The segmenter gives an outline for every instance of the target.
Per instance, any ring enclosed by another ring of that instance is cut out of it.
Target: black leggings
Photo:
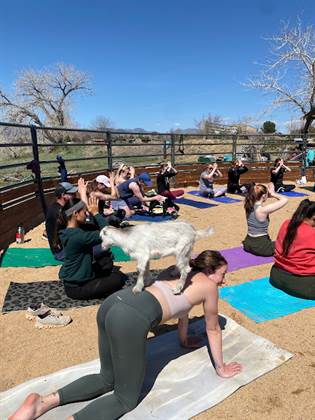
[[[145,354],[147,335],[150,329],[158,325],[162,318],[162,310],[160,304],[153,295],[146,291],[134,295],[131,288],[126,288],[108,297],[100,307],[97,316],[99,336],[99,352],[101,367],[100,373],[85,376],[73,382],[59,390],[60,405],[93,399],[114,390],[111,395],[106,395],[92,402],[74,415],[74,420],[108,420],[117,419],[125,413],[135,408],[138,402],[145,374]]]
[[[275,191],[278,192],[288,192],[293,190],[294,188],[295,190],[295,185],[293,184],[279,184],[275,185]]]
[[[105,298],[122,288],[128,278],[125,274],[117,270],[109,273],[108,275],[104,275],[101,277],[97,277],[79,286],[72,287],[64,285],[65,292],[67,296],[73,299],[79,300],[100,299]]]
[[[270,284],[275,287],[293,296],[297,297],[311,300],[315,299],[315,275],[311,276],[304,276],[292,274],[277,267],[273,265],[271,270],[270,277]]]

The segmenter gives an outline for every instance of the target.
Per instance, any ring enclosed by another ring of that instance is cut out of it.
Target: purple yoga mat
[[[266,257],[256,256],[243,250],[243,247],[237,247],[233,248],[218,250],[224,256],[228,263],[228,272],[230,272],[249,267],[254,266],[261,265],[273,262],[273,257]],[[195,257],[199,254],[193,254],[193,257]]]
[[[235,271],[239,269],[265,264],[273,262],[273,257],[266,257],[256,256],[243,250],[243,247],[234,247],[236,248],[224,249],[219,252],[224,256],[228,263],[228,271],[230,272]]]

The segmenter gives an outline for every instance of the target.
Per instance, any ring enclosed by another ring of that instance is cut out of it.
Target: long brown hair
[[[67,227],[68,221],[71,219],[72,215],[66,216],[65,211],[69,209],[81,201],[79,198],[71,198],[65,205],[61,210],[57,219],[54,232],[53,239],[53,246],[57,248],[62,248],[62,245],[59,236],[59,232]]]
[[[247,218],[251,212],[254,208],[255,203],[261,199],[263,195],[267,194],[268,190],[266,186],[262,184],[253,184],[250,188],[245,198],[244,205],[244,206],[246,213]]]
[[[290,248],[296,236],[297,230],[303,221],[307,218],[311,218],[315,213],[315,202],[308,199],[303,199],[305,200],[301,201],[298,207],[294,213],[288,225],[287,229],[286,234],[283,241],[282,248],[283,248],[282,253],[285,257],[288,255]]]
[[[219,252],[211,250],[206,250],[201,253],[195,258],[190,260],[189,264],[193,271],[201,272],[206,271],[210,274],[214,273],[217,269],[227,264],[226,259]]]

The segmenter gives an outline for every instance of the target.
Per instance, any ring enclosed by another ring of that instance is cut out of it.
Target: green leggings
[[[99,352],[101,367],[100,373],[85,376],[73,382],[59,390],[60,405],[93,399],[114,390],[112,394],[104,396],[91,403],[74,415],[75,420],[102,420],[117,419],[125,413],[135,408],[138,402],[145,374],[145,354],[147,335],[150,329],[159,324],[162,318],[162,310],[160,304],[153,295],[145,291],[134,295],[130,287],[115,293],[106,299],[100,307],[97,316],[99,336]]]

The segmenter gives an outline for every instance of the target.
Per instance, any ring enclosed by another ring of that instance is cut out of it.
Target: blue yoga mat
[[[315,307],[315,300],[308,300],[294,297],[270,285],[268,277],[260,279],[251,281],[238,285],[225,287],[220,290],[220,298],[227,302],[253,320],[258,323],[282,317],[299,311],[308,308]]]
[[[210,199],[217,202],[226,203],[232,203],[242,201],[239,199],[233,198],[225,196],[221,196],[221,197],[212,198]],[[203,197],[199,192],[198,190],[194,190],[187,193],[196,196],[198,196],[203,198],[207,198],[208,197]]]
[[[227,203],[241,202],[240,201],[242,200],[233,198],[226,196],[222,196],[220,197],[212,198],[210,199],[216,202]]]
[[[212,207],[217,205],[215,204],[214,204],[202,202],[197,201],[184,198],[181,198],[176,200],[176,204],[182,204],[202,209]]]
[[[130,221],[140,221],[157,222],[161,222],[171,220],[173,220],[171,216],[168,215],[164,216],[160,215],[154,216],[151,217],[151,216],[135,214],[127,220]]]
[[[280,194],[290,197],[297,197],[308,196],[310,195],[305,193],[293,191],[289,191],[287,192],[281,192]]]

